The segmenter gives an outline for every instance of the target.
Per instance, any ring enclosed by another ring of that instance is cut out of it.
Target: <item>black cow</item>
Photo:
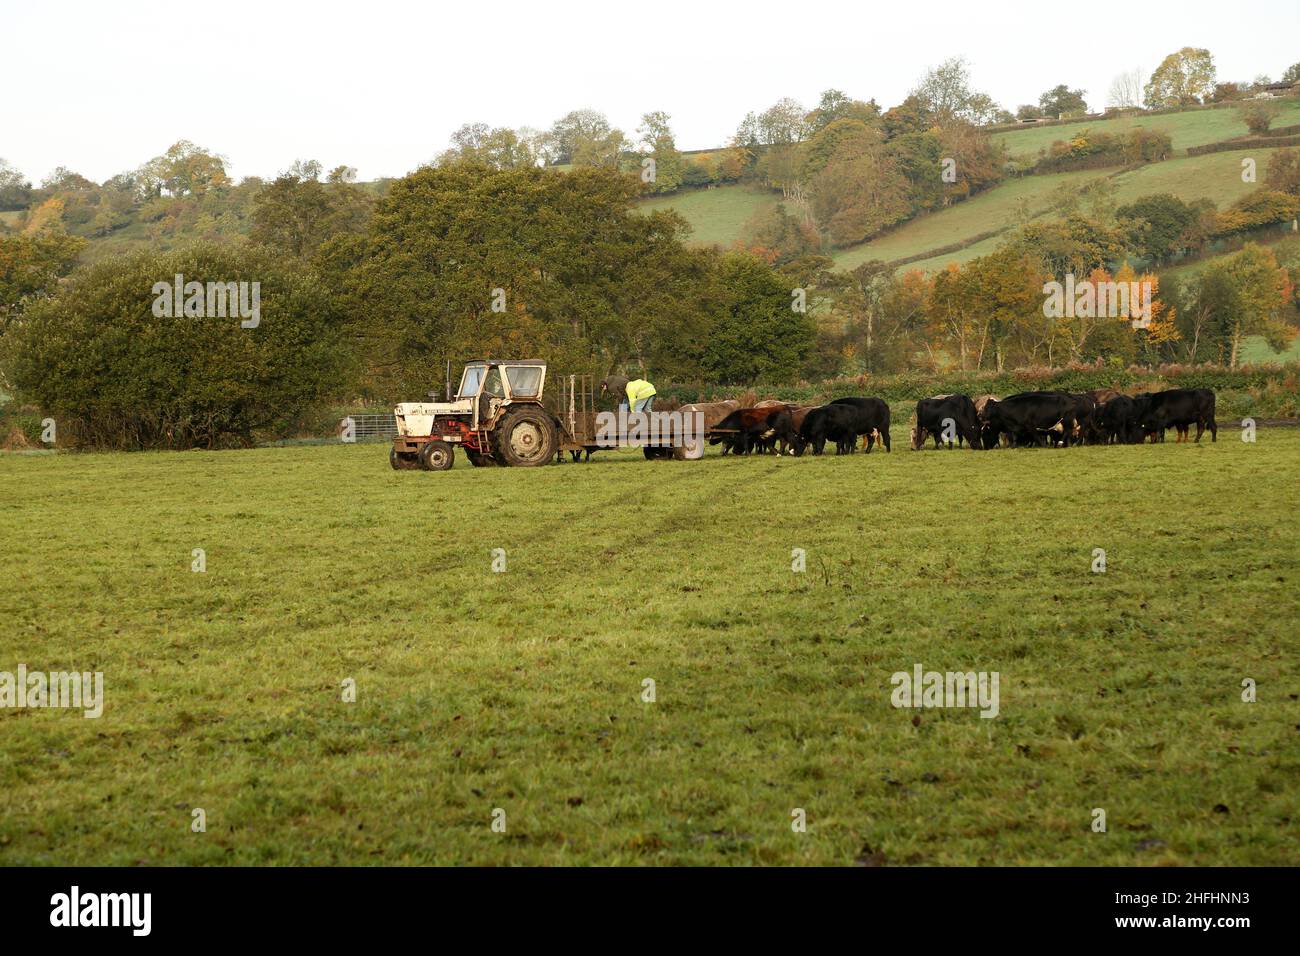
[[[1076,402],[1072,396],[1061,392],[1026,392],[1010,396],[1002,401],[988,401],[981,419],[984,448],[995,448],[1001,433],[1009,435],[1014,445],[1020,447],[1040,445],[1046,440],[1059,439],[1062,444],[1068,444],[1073,431]]]
[[[1207,427],[1212,436],[1212,442],[1217,442],[1217,425],[1215,419],[1215,393],[1209,389],[1171,389],[1156,393],[1137,396],[1137,418],[1142,431],[1147,435],[1156,436],[1156,440],[1163,441],[1166,430],[1171,426],[1177,429],[1177,442],[1189,441],[1189,429],[1192,424],[1198,426],[1195,441],[1199,442]]]
[[[1071,417],[1073,421],[1073,427],[1071,431],[1071,440],[1081,444],[1096,443],[1099,439],[1096,429],[1096,419],[1098,408],[1096,401],[1090,393],[1079,393],[1075,394],[1067,393],[1072,401]]]
[[[1101,407],[1097,417],[1098,427],[1102,442],[1108,444],[1131,444],[1140,443],[1142,439],[1142,432],[1137,419],[1137,406],[1133,398],[1125,395],[1119,395],[1105,402]]]
[[[793,445],[796,455],[802,455],[807,445],[812,445],[814,455],[821,455],[828,440],[836,442],[837,454],[851,453],[856,445],[858,416],[858,410],[851,406],[840,404],[831,404],[811,409],[806,415]]]
[[[951,434],[945,438],[944,433],[949,421],[959,445],[966,440],[972,449],[978,449],[980,445],[979,423],[975,406],[972,400],[964,394],[952,394],[941,397],[922,399],[916,405],[916,426],[912,436],[912,447],[915,451],[923,448],[927,435],[932,435],[937,449],[943,437],[952,448]]]
[[[891,451],[890,426],[890,408],[884,400],[874,397],[848,397],[833,400],[830,404],[850,407],[857,410],[854,427],[856,435],[866,435],[865,452],[869,453],[876,440],[885,446],[887,452]]]

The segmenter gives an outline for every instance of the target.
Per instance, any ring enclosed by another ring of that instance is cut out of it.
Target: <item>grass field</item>
[[[710,189],[689,190],[677,195],[658,197],[641,203],[639,208],[645,211],[668,208],[680,213],[693,228],[688,241],[696,244],[729,246],[741,238],[745,223],[758,212],[776,206],[781,200],[777,194],[740,185],[726,185]]]
[[[1053,126],[1035,126],[993,134],[993,140],[1003,142],[1012,158],[1033,158],[1057,140],[1065,140],[1086,129],[1116,133],[1122,133],[1139,126],[1170,135],[1172,148],[1179,153],[1191,147],[1245,135],[1249,132],[1238,108],[1217,108],[1147,116],[1134,116],[1103,120],[1090,120]],[[1300,124],[1300,100],[1279,101],[1279,114],[1272,125],[1278,127]]]
[[[392,473],[383,445],[294,447],[225,453],[0,454],[0,669],[103,671],[106,705],[99,720],[65,710],[0,709],[0,864],[538,863],[937,864],[1280,864],[1300,861],[1300,665],[1296,652],[1299,430],[1263,428],[1250,445],[1225,421],[1218,444],[911,454],[900,422],[892,455],[649,463],[628,452],[561,467]],[[1000,714],[891,708],[891,673],[924,669],[999,672]],[[1244,678],[1258,682],[1258,703],[1241,702]],[[206,811],[206,833],[190,832],[193,808]],[[1107,551],[1105,574],[1090,572],[1095,547]],[[206,572],[191,572],[193,548],[206,550]],[[806,549],[807,571],[792,572],[793,548]],[[1106,810],[1107,833],[1092,832],[1093,809]],[[793,809],[806,810],[807,832],[792,832]],[[492,572],[493,548],[505,549],[506,571]],[[345,679],[356,680],[356,703],[341,701]],[[495,808],[505,811],[505,833],[491,829]]]

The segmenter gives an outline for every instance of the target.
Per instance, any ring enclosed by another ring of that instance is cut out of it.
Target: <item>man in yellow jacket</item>
[[[652,383],[642,379],[630,380],[622,376],[610,376],[601,383],[602,396],[607,392],[622,393],[626,396],[620,402],[620,407],[626,407],[632,412],[651,411],[656,390]]]

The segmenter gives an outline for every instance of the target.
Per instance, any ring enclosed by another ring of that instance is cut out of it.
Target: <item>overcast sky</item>
[[[1186,45],[1211,49],[1221,80],[1277,76],[1300,57],[1300,3],[1295,0],[1110,4],[873,2],[636,0],[422,3],[369,0],[363,3],[205,2],[130,0],[1,0],[0,155],[38,182],[60,164],[98,181],[137,166],[183,138],[227,156],[232,175],[274,176],[299,158],[356,166],[362,179],[405,174],[445,148],[450,133],[465,122],[544,128],[571,108],[594,107],[630,134],[645,111],[668,111],[681,149],[721,145],[749,110],[760,111],[784,95],[813,106],[821,90],[833,87],[886,108],[899,102],[925,69],[954,54],[968,58],[974,85],[1011,110],[1059,83],[1086,89],[1091,107],[1102,108],[1113,75],[1139,66],[1146,77],[1164,55]]]

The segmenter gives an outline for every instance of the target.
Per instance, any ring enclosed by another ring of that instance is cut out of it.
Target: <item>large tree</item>
[[[1207,49],[1186,47],[1167,56],[1152,74],[1144,90],[1144,97],[1147,108],[1161,108],[1190,105],[1207,101],[1214,91],[1216,71],[1212,56]]]
[[[363,187],[352,182],[356,172],[347,167],[337,167],[323,184],[319,179],[322,168],[318,161],[297,161],[290,169],[258,192],[253,201],[253,224],[250,237],[254,243],[276,248],[282,253],[295,257],[310,257],[325,240],[335,235],[360,232],[364,229],[373,205],[372,195]]]
[[[1063,83],[1041,94],[1039,101],[1039,107],[1047,115],[1054,118],[1068,114],[1087,113],[1086,91],[1082,89],[1071,90]]]
[[[954,57],[927,71],[909,95],[941,124],[963,119],[979,126],[994,122],[999,112],[998,106],[988,95],[974,90],[971,85],[968,65],[962,57]]]
[[[368,361],[370,392],[387,400],[421,394],[440,377],[441,361],[485,354],[542,355],[563,371],[602,373],[629,364],[659,375],[700,376],[700,350],[722,299],[715,295],[713,259],[684,245],[685,222],[672,212],[639,213],[634,206],[643,189],[639,177],[600,169],[576,169],[562,176],[541,168],[498,170],[464,163],[420,170],[392,184],[364,236],[328,242],[318,259],[349,313],[365,318],[353,327]]]

